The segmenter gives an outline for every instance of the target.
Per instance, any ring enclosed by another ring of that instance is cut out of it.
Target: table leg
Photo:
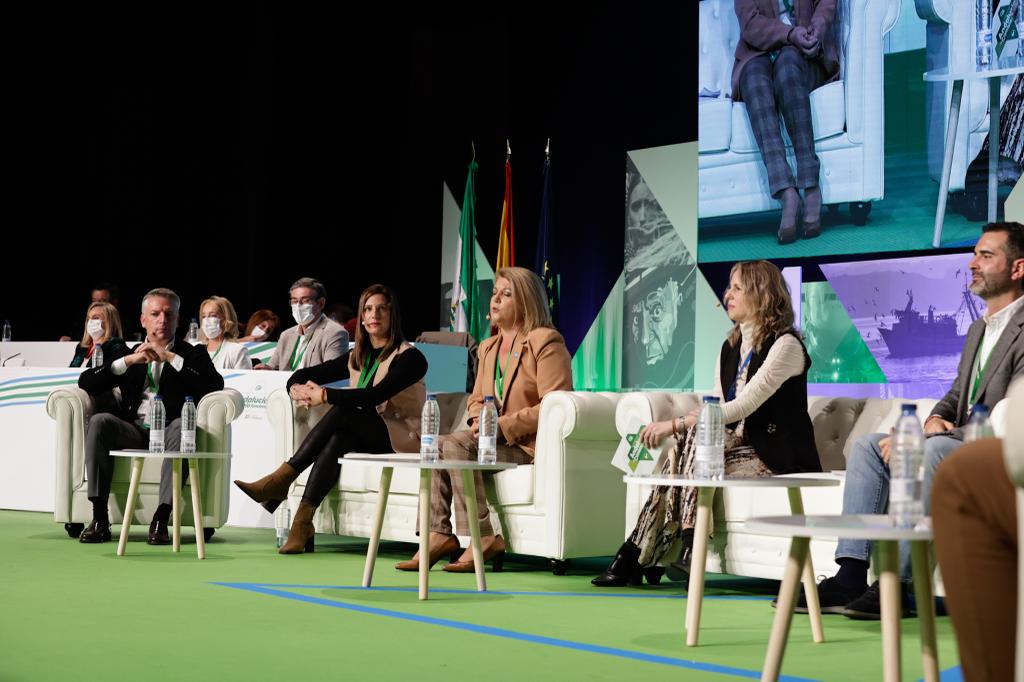
[[[687,598],[686,623],[686,645],[692,647],[698,645],[700,623],[706,564],[711,509],[715,488],[703,488],[698,488],[696,520],[694,531],[694,543],[692,553]]]
[[[894,541],[878,541],[879,573],[883,648],[883,679],[887,682],[895,682],[901,679],[901,644],[900,640],[901,614],[901,600],[898,567],[898,543]]]
[[[431,502],[430,504],[432,470],[425,468],[420,470],[419,511],[420,540],[419,555],[419,599],[425,601],[428,597],[428,586],[430,563],[430,548],[429,543]]]
[[[988,78],[990,92],[989,103],[989,114],[990,118],[989,135],[988,193],[988,223],[997,222],[997,180],[999,160],[999,148],[1000,100],[1001,78]]]
[[[791,542],[791,547],[777,601],[777,605],[761,677],[762,682],[778,680],[790,628],[801,576],[808,554],[809,538],[794,537]]]
[[[172,464],[172,548],[173,552],[180,552],[180,519],[181,497],[181,458],[174,458]]]
[[[911,546],[913,578],[920,630],[924,678],[926,682],[939,682],[939,673],[935,621],[935,609],[932,585],[932,567],[929,555],[928,543],[924,541],[912,541]]]
[[[467,469],[461,471],[471,537],[471,547],[473,556],[477,587],[480,592],[486,591],[486,584],[484,564],[480,533],[479,516],[476,494],[474,471]]]
[[[141,477],[143,463],[143,459],[138,457],[132,457],[132,469],[128,494],[117,552],[117,556],[124,556],[131,523],[136,505],[138,488]]]
[[[807,559],[803,570],[802,579],[812,632],[813,642],[822,644],[825,640],[821,615],[820,604],[816,586],[811,554],[808,550]],[[802,502],[802,491],[798,488],[787,488],[791,513],[795,515],[804,515],[804,508]]]
[[[198,458],[189,458],[188,461],[190,480],[190,486],[193,516],[194,520],[194,528],[196,537],[197,555],[200,560],[205,559],[205,542],[201,501],[201,489]]]
[[[393,472],[393,467],[382,467],[374,524],[367,551],[362,582],[362,587],[367,588],[371,586],[372,578],[387,504]]]
[[[953,80],[952,89],[944,152],[944,156],[938,198],[932,245],[936,248],[940,246],[942,230],[948,194],[949,180],[962,98],[963,80]]]

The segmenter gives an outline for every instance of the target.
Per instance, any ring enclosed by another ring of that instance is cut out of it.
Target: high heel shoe
[[[821,219],[822,197],[820,187],[816,186],[804,189],[804,212],[801,227],[801,236],[804,238],[813,238],[820,235],[822,226]]]
[[[454,558],[460,549],[460,547],[457,536],[449,536],[443,543],[430,550],[429,565],[431,567],[447,554]],[[394,569],[405,571],[419,571],[419,553],[417,552],[412,559],[396,563]]]
[[[659,585],[662,578],[666,571],[665,567],[657,566],[642,568],[642,573],[648,584],[653,585]]]
[[[797,223],[800,211],[800,196],[796,189],[790,187],[783,190],[782,195],[779,197],[782,203],[782,214],[779,228],[777,234],[777,238],[778,244],[782,245],[791,243],[795,241],[797,237]]]
[[[287,540],[279,549],[280,554],[314,553],[314,540],[315,532],[312,519],[316,508],[303,500],[297,509]]]
[[[689,578],[693,547],[693,540],[694,534],[692,529],[684,529],[682,536],[682,547],[679,557],[668,566],[667,574],[671,580],[689,583]]]
[[[251,483],[235,480],[234,484],[248,496],[255,501],[261,504],[268,512],[273,513],[283,500],[287,498],[289,487],[296,479],[299,472],[286,462],[281,464],[275,471]]]
[[[613,561],[602,574],[598,576],[591,581],[593,585],[601,587],[621,587],[629,584],[634,586],[642,584],[643,572],[638,562],[640,550],[634,543],[627,541],[619,549]]]
[[[506,549],[506,544],[501,536],[497,535],[491,545],[482,551],[483,562],[492,561],[492,572],[500,572],[503,570],[503,560]],[[457,561],[451,562],[442,569],[447,572],[460,573],[470,573],[475,572],[475,565],[472,558],[466,559],[461,558]]]

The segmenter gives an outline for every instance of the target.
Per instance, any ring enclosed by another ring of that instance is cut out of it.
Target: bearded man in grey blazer
[[[339,357],[349,350],[349,335],[343,327],[323,314],[326,303],[325,287],[316,279],[303,277],[297,280],[290,288],[290,304],[296,325],[283,331],[270,360],[256,367],[260,369],[291,371],[310,366],[314,366]]]
[[[986,302],[986,313],[969,326],[955,380],[946,395],[937,403],[923,425],[927,440],[925,446],[923,499],[926,515],[930,509],[930,497],[933,475],[944,458],[963,443],[964,429],[974,405],[984,405],[990,409],[1004,397],[1013,380],[1024,375],[1024,226],[1015,222],[985,224],[969,267],[972,275],[970,290]],[[855,619],[880,619],[880,602],[877,581],[865,590],[871,543],[864,540],[840,539],[835,556],[840,567],[835,577],[824,580],[818,586],[822,612],[839,613]],[[878,514],[887,512],[889,494],[891,438],[888,434],[872,434],[860,438],[854,445],[848,457],[842,514]],[[904,581],[911,579],[906,548],[901,547],[901,562]],[[806,606],[802,596],[797,608]]]

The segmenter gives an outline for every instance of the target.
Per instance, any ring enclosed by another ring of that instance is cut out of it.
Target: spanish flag
[[[505,165],[505,192],[502,210],[497,257],[495,270],[515,265],[514,236],[513,218],[512,171],[508,154]]]

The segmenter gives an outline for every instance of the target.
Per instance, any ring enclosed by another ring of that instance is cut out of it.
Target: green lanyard
[[[295,346],[289,363],[291,371],[294,371],[300,363],[308,346],[308,341],[304,344],[302,343],[303,337],[300,337]],[[302,346],[301,352],[299,352],[299,347]]]
[[[371,366],[364,365],[360,374],[357,385],[357,388],[365,388],[367,384],[371,381],[376,372],[381,360],[381,356],[379,355]]]
[[[978,351],[977,373],[973,384],[969,399],[969,405],[974,405],[978,390],[987,367],[991,354],[986,358],[982,365],[981,356],[985,333],[983,330],[982,336],[979,342]]]
[[[215,360],[223,348],[224,344],[222,340],[221,344],[211,357],[211,362]]]
[[[495,375],[495,388],[499,400],[503,400],[504,388],[504,373],[501,368],[500,356],[496,358]],[[507,370],[515,343],[515,336],[510,347],[506,360],[506,370]]]
[[[157,394],[158,392],[158,386],[151,369],[151,364],[147,363],[146,369],[148,386],[150,387],[152,393]]]

